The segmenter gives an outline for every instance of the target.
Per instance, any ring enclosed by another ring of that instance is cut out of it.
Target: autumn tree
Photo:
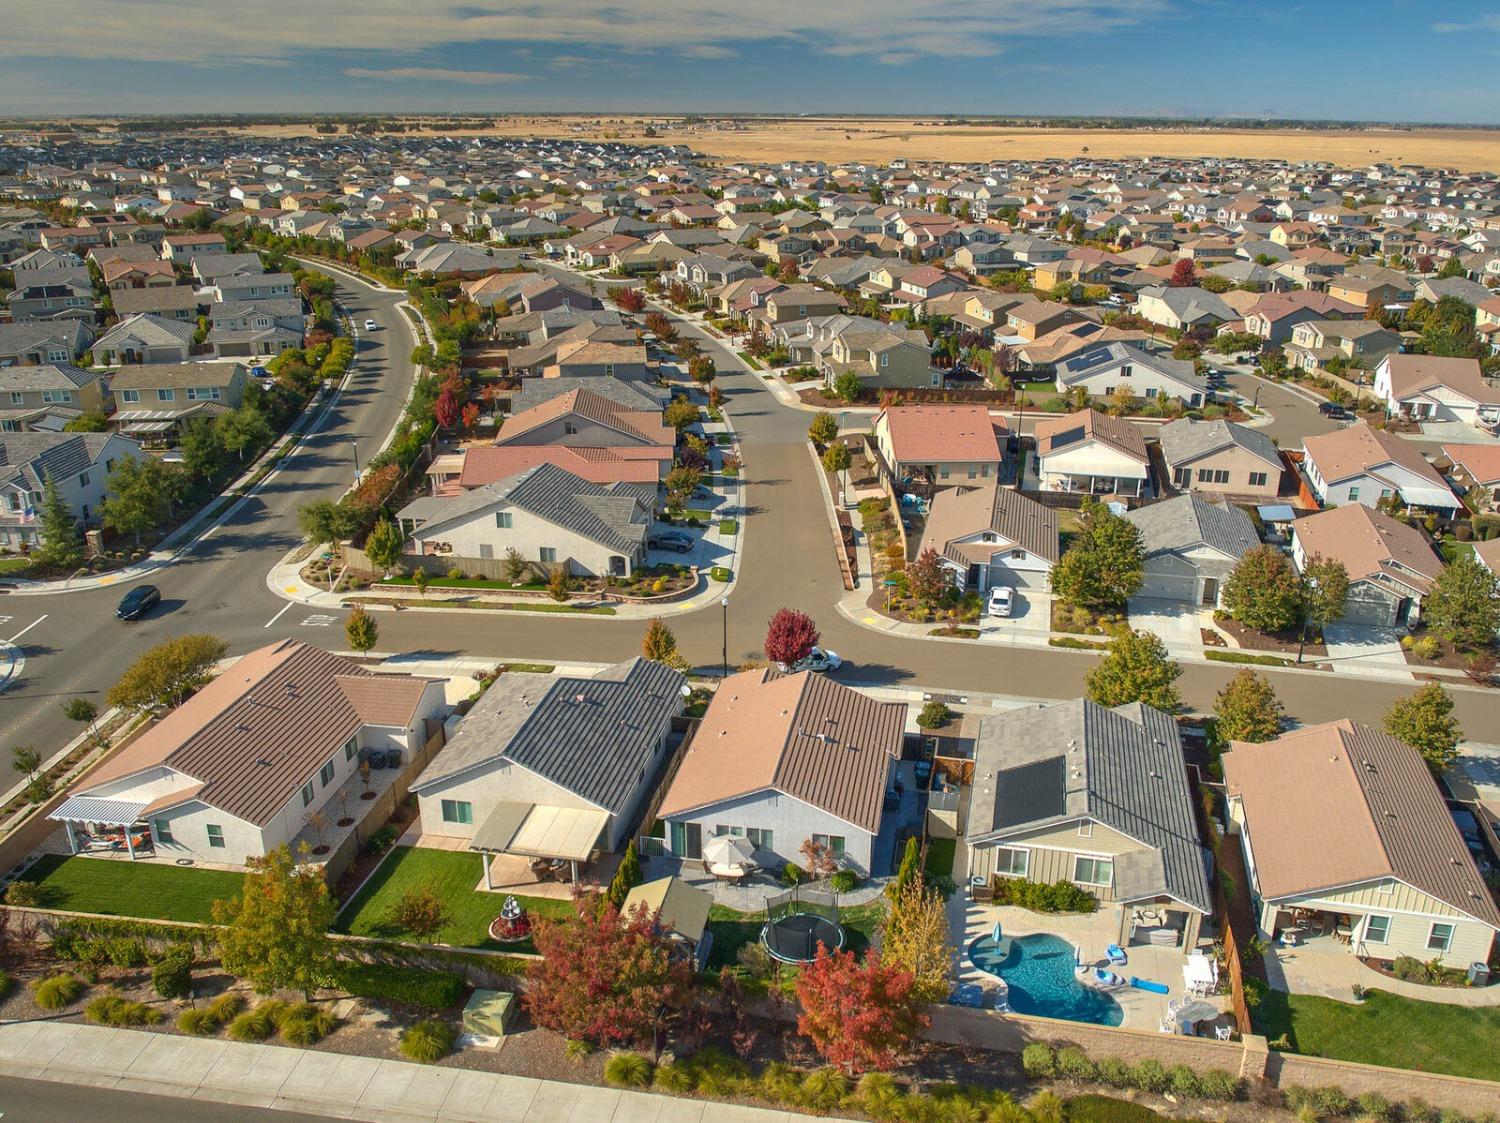
[[[218,937],[223,968],[235,977],[249,981],[258,994],[269,994],[281,988],[301,991],[307,1000],[327,976],[335,957],[327,931],[337,910],[320,866],[295,862],[287,845],[281,845],[263,857],[250,857],[241,892],[232,898],[212,902],[213,920],[222,927]]]
[[[713,359],[705,354],[696,354],[689,361],[688,368],[690,376],[700,385],[706,385],[714,381],[717,375],[716,366]]]
[[[1192,287],[1197,281],[1194,262],[1189,258],[1180,258],[1174,263],[1168,284],[1173,288]]]
[[[394,522],[383,516],[371,530],[367,538],[364,551],[374,565],[386,573],[394,566],[400,558],[404,537]]]
[[[906,970],[913,978],[912,994],[919,1002],[936,1003],[945,1000],[951,988],[949,970],[951,962],[945,904],[942,893],[917,875],[899,885],[884,927],[880,957],[884,964]]]
[[[572,585],[566,565],[560,563],[553,566],[550,571],[546,587],[549,596],[559,604],[567,601]]]
[[[1225,582],[1222,593],[1223,606],[1235,619],[1259,631],[1273,633],[1286,632],[1296,627],[1302,619],[1303,597],[1302,582],[1286,554],[1270,545],[1258,545],[1244,552]]]
[[[406,890],[392,905],[388,913],[388,920],[395,927],[409,933],[420,943],[431,943],[444,926],[450,921],[450,915],[442,899],[431,887],[414,885]]]
[[[1252,670],[1244,669],[1239,671],[1217,695],[1214,709],[1218,733],[1224,741],[1262,742],[1272,740],[1281,734],[1285,711],[1269,681]]]
[[[771,619],[765,639],[764,650],[767,659],[776,664],[793,666],[808,656],[821,637],[812,617],[795,609],[785,607],[778,610]]]
[[[644,909],[634,910],[627,919],[608,901],[599,908],[580,908],[579,915],[565,919],[539,918],[533,932],[533,941],[542,958],[531,965],[525,1001],[534,1022],[567,1038],[604,1046],[625,1045],[643,1047],[649,1044],[691,1000],[694,988],[694,969],[686,959],[672,954],[657,924],[657,913]]]
[[[803,859],[803,867],[812,879],[821,879],[831,877],[839,868],[837,856],[829,843],[808,837],[802,844],[799,851]]]
[[[1470,551],[1462,554],[1438,576],[1424,604],[1424,615],[1427,626],[1456,645],[1467,648],[1486,647],[1493,643],[1500,626],[1500,580]]]
[[[445,387],[439,394],[434,404],[434,418],[440,429],[451,429],[459,419],[460,407],[456,397],[449,388]]]
[[[926,547],[906,568],[908,587],[913,597],[924,607],[931,608],[941,599],[948,586],[939,555],[933,547]]]
[[[345,622],[346,639],[352,650],[362,653],[372,650],[378,640],[378,626],[373,617],[365,610],[363,605],[356,604]]]
[[[818,444],[825,445],[837,437],[839,430],[838,421],[831,412],[825,410],[817,412],[809,426],[808,433],[809,439]]]
[[[645,309],[645,297],[639,288],[623,285],[616,285],[609,290],[608,298],[619,310],[628,314],[638,314]]]
[[[665,424],[680,432],[698,421],[700,416],[699,408],[686,398],[675,398],[666,407],[663,414]]]
[[[670,627],[659,618],[653,618],[648,624],[642,643],[642,653],[645,658],[682,671],[688,670],[688,663],[685,657],[678,651],[676,638]]]
[[[675,327],[665,314],[659,311],[653,311],[646,314],[644,321],[645,327],[664,344],[669,346],[677,341],[678,333]]]
[[[676,511],[681,510],[686,503],[694,494],[702,482],[703,474],[699,468],[682,464],[669,471],[663,482],[669,509]]]
[[[848,446],[840,441],[829,445],[824,452],[821,461],[825,472],[835,474],[847,470],[852,462],[852,455]]]
[[[1181,700],[1174,681],[1183,673],[1181,667],[1169,658],[1165,645],[1159,636],[1143,630],[1125,630],[1114,638],[1105,657],[1086,675],[1085,690],[1087,697],[1099,705],[1112,707],[1140,701],[1168,713],[1180,708]]]
[[[874,1069],[887,1070],[897,1066],[913,1041],[930,1025],[930,1017],[921,1011],[911,973],[899,967],[884,964],[875,952],[868,952],[861,963],[852,952],[830,952],[820,944],[815,961],[803,968],[796,981],[796,994],[801,1007],[797,1022],[798,1030],[828,1063],[850,1074]]]
[[[1463,736],[1459,723],[1452,715],[1454,704],[1452,698],[1442,684],[1431,681],[1406,698],[1397,700],[1385,715],[1384,728],[1388,734],[1410,745],[1420,753],[1434,773],[1440,773],[1452,764],[1457,756],[1457,746]]]
[[[208,634],[188,634],[165,641],[149,649],[136,659],[106,695],[108,705],[139,712],[158,706],[175,706],[191,691],[207,682],[215,665],[227,652],[226,642]]]

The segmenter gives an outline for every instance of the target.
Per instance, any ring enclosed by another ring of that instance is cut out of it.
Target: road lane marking
[[[26,633],[46,619],[49,614],[44,614],[11,637],[8,642],[13,643]]]
[[[268,629],[277,622],[277,620],[294,606],[294,602],[289,602],[270,619],[263,627]]]
[[[336,621],[337,617],[331,615],[319,614],[315,614],[307,617],[301,622],[301,626],[308,627],[329,627]]]

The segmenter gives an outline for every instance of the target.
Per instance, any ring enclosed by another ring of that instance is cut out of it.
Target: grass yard
[[[1297,1052],[1313,1056],[1489,1080],[1500,1080],[1500,1008],[1456,1006],[1406,999],[1378,990],[1369,991],[1363,1004],[1355,1005],[1317,996],[1289,995],[1273,990],[1267,994],[1256,1015],[1257,1029],[1273,1042],[1285,1034]]]
[[[412,939],[411,934],[391,923],[388,913],[409,888],[431,888],[444,903],[450,917],[435,941],[454,946],[528,953],[535,951],[530,942],[503,945],[489,938],[488,927],[498,915],[506,894],[475,890],[483,872],[479,854],[397,846],[335,920],[334,931],[387,939]],[[569,900],[517,897],[532,918],[544,916],[562,917],[573,913]]]
[[[929,877],[953,876],[956,851],[956,839],[928,838],[925,871]]]
[[[29,568],[30,564],[30,558],[23,556],[13,556],[11,557],[0,557],[0,575],[13,574],[21,572]]]
[[[104,915],[185,922],[212,923],[212,902],[234,896],[240,891],[244,876],[239,873],[94,858],[45,855],[25,873],[25,878],[37,883],[41,896],[41,907]]]
[[[734,964],[740,948],[758,940],[765,921],[765,910],[747,913],[714,903],[709,913],[709,928],[714,938],[709,960],[710,969]],[[877,901],[840,910],[840,918],[846,934],[846,950],[862,953],[869,945],[884,914],[883,903]]]

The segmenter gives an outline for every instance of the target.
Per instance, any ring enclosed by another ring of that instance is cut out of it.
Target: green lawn
[[[925,867],[926,872],[930,877],[953,876],[956,848],[956,839],[931,838],[928,840]]]
[[[716,903],[710,909],[709,926],[713,939],[709,964],[711,968],[735,964],[740,947],[758,940],[765,921],[764,910],[744,913]],[[840,918],[846,934],[846,949],[860,954],[868,947],[884,914],[882,902],[877,901],[840,910]]]
[[[242,887],[243,875],[231,872],[89,858],[46,855],[26,872],[25,879],[35,881],[40,889],[42,907],[115,916],[203,923],[212,923],[212,901],[234,896]]]
[[[1381,991],[1369,991],[1363,1004],[1355,1005],[1321,997],[1287,994],[1271,990],[1254,1016],[1258,1030],[1273,1042],[1285,1034],[1298,1053],[1354,1062],[1433,1072],[1487,1080],[1500,1080],[1500,1008],[1456,1006],[1406,999]]]
[[[0,557],[0,575],[15,573],[26,570],[30,565],[30,559],[22,556],[14,557]]]
[[[528,953],[534,950],[530,944],[501,945],[488,936],[489,924],[498,916],[505,894],[475,890],[483,873],[479,854],[397,846],[336,919],[333,930],[357,935],[391,939],[412,939],[411,934],[389,922],[391,907],[409,888],[429,887],[445,902],[451,919],[438,934],[435,941],[455,946]],[[573,910],[569,900],[517,897],[530,916],[569,916]]]

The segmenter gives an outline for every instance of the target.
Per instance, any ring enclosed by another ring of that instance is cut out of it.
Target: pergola
[[[495,888],[491,881],[490,858],[491,854],[508,854],[526,857],[569,861],[573,882],[577,881],[578,863],[589,861],[597,848],[598,840],[608,823],[609,813],[599,808],[568,808],[520,802],[503,801],[497,804],[476,831],[468,847],[483,854],[484,884],[487,889]]]
[[[123,829],[126,848],[134,861],[137,857],[131,836],[134,825],[139,822],[149,802],[138,800],[125,800],[88,796],[71,796],[48,816],[49,820],[63,822],[66,827],[71,853],[78,854],[80,848],[75,825],[87,826],[96,824]]]

